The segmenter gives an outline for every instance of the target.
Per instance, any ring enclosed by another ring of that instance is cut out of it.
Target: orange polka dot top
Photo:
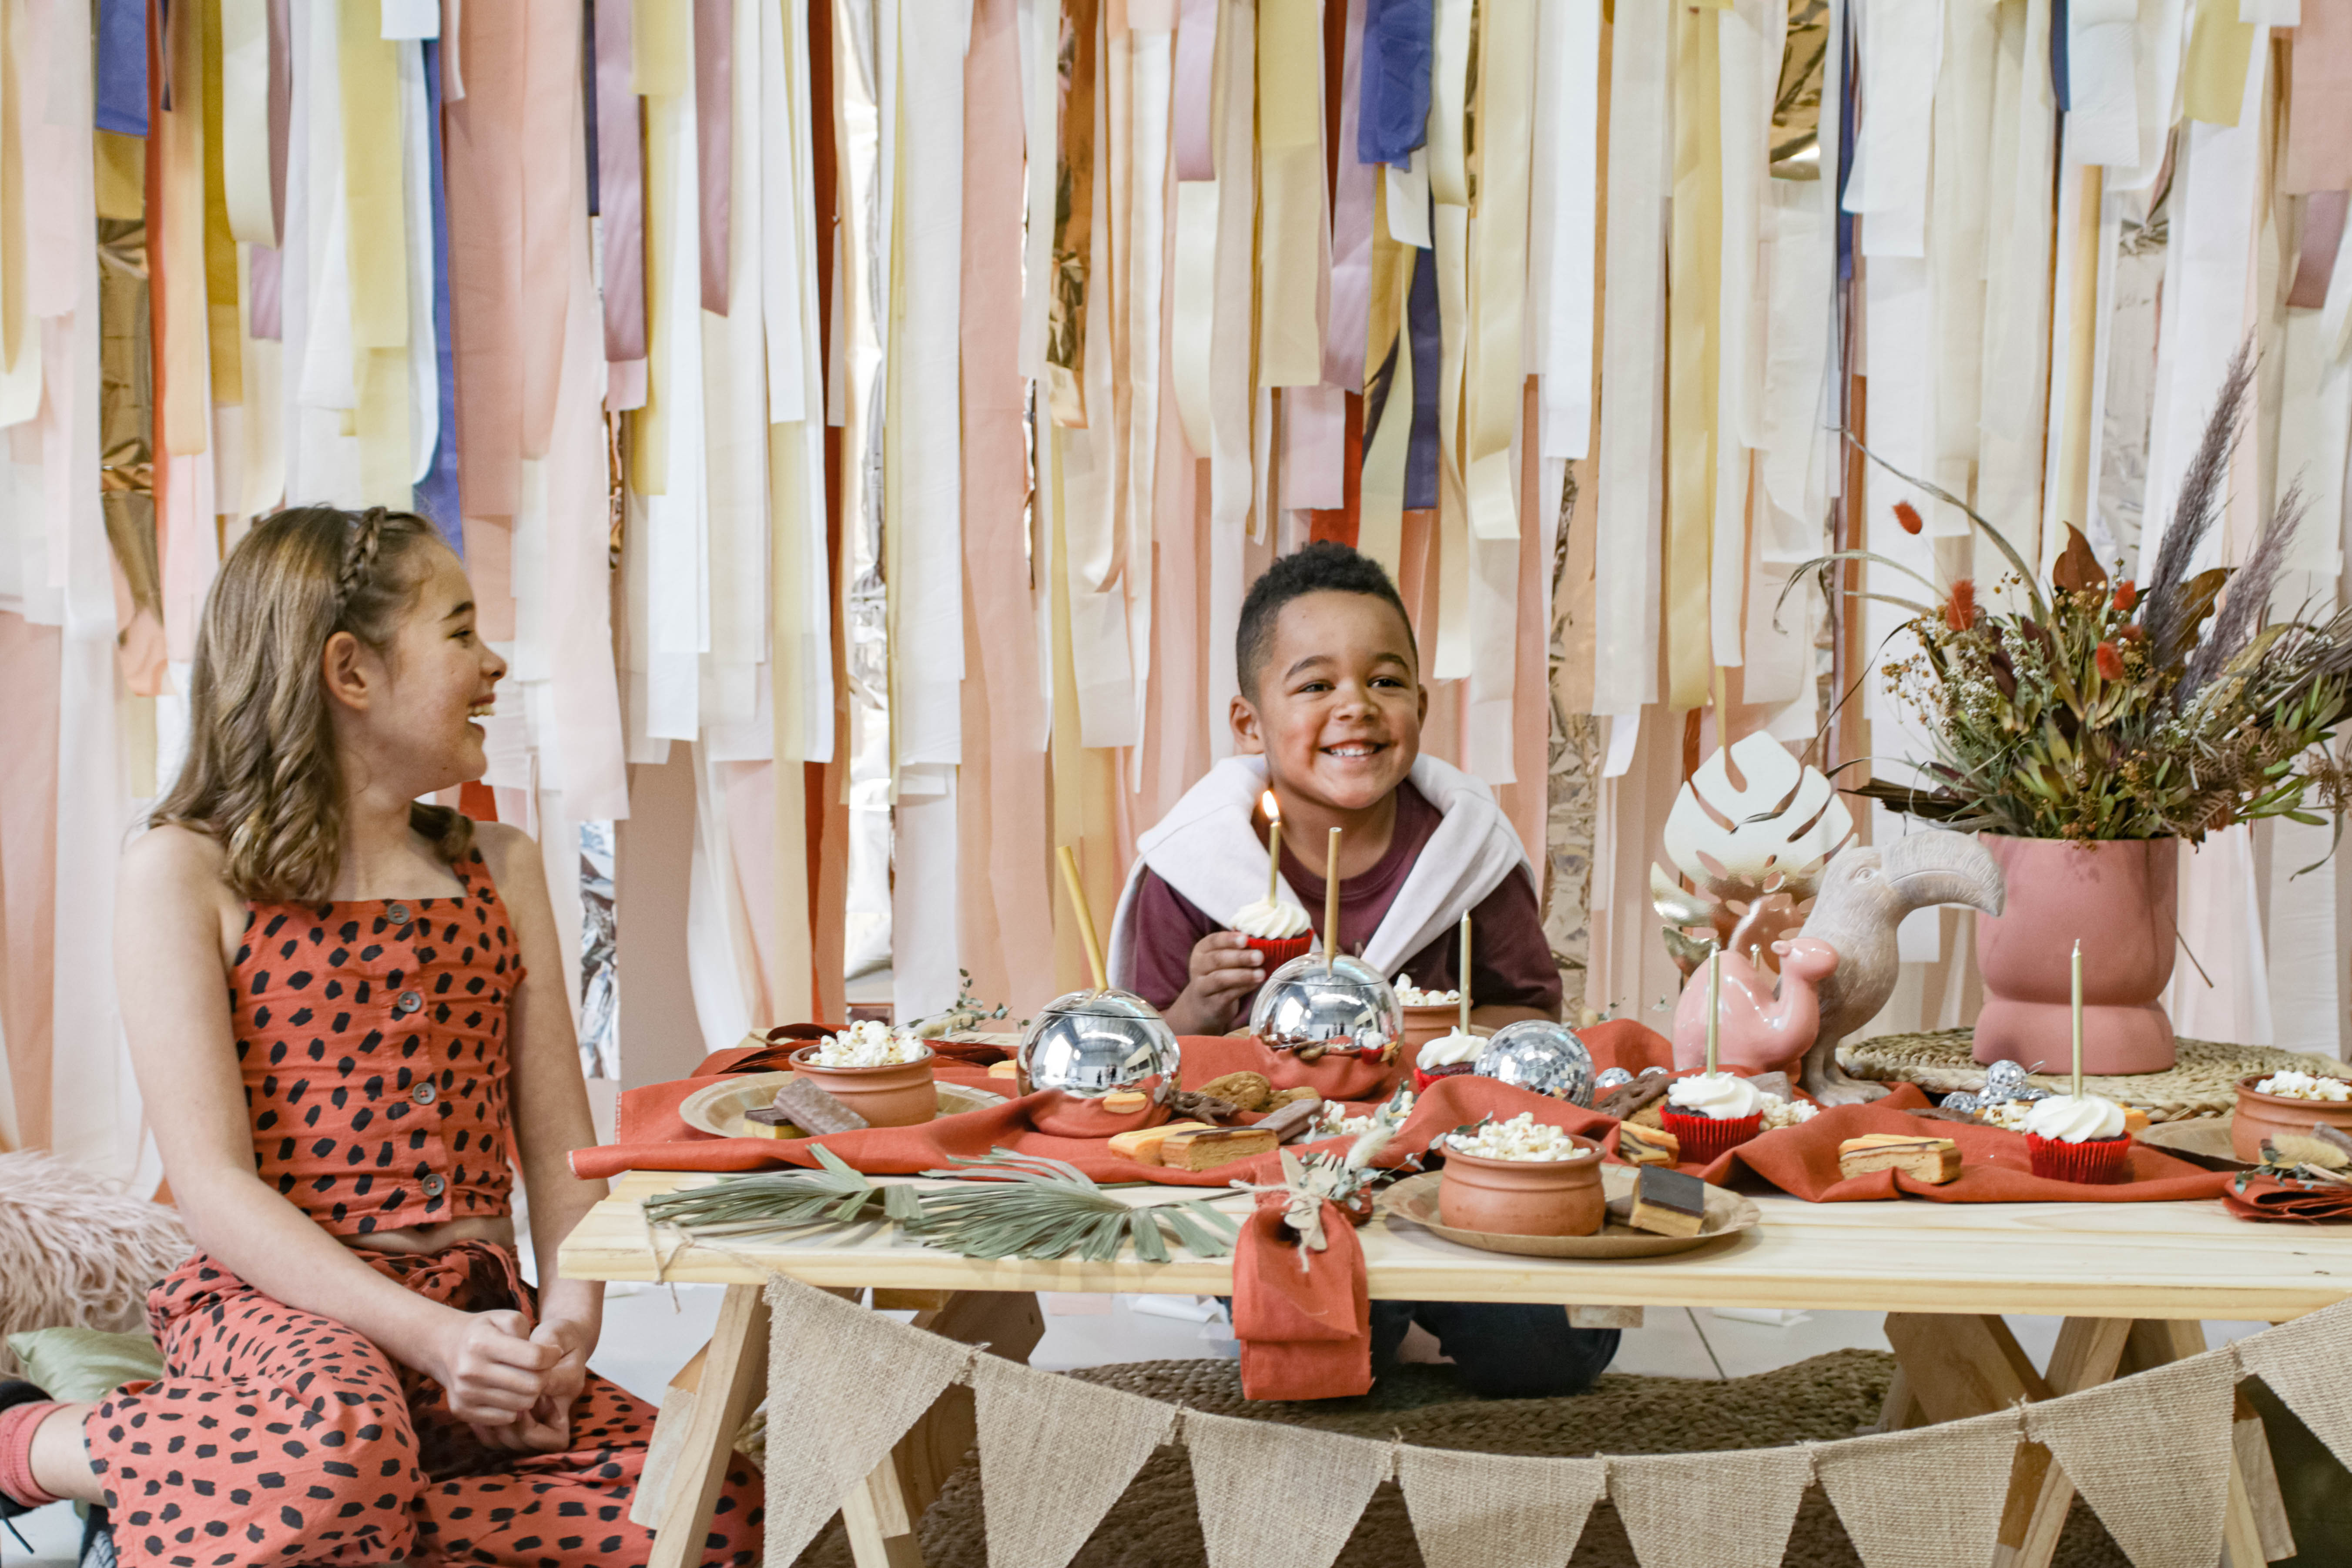
[[[308,903],[251,903],[231,980],[232,1020],[260,1177],[338,1237],[510,1213],[509,999],[525,974],[507,913],[478,850],[453,868],[463,888],[457,897]]]

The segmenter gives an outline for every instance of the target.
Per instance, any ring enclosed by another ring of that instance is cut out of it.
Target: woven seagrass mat
[[[2324,1056],[2262,1047],[2224,1044],[2180,1037],[2175,1068],[2164,1073],[2084,1077],[2085,1090],[2146,1111],[2152,1122],[2233,1112],[2237,1079],[2252,1073],[2270,1073],[2290,1068],[2340,1076],[2347,1071],[2344,1064]],[[1981,1087],[1985,1068],[1972,1059],[1972,1030],[1958,1029],[1880,1036],[1839,1047],[1838,1060],[1855,1077],[1882,1081],[1911,1081],[1930,1093],[1972,1092]],[[2070,1075],[2061,1072],[2034,1072],[2032,1081],[2056,1092],[2065,1092]]]
[[[1532,1400],[1481,1400],[1465,1395],[1449,1367],[1410,1365],[1384,1376],[1367,1397],[1305,1403],[1251,1403],[1241,1398],[1237,1363],[1217,1360],[1151,1362],[1088,1369],[1069,1375],[1206,1412],[1437,1447],[1549,1457],[1712,1451],[1841,1439],[1874,1426],[1895,1363],[1885,1352],[1847,1350],[1728,1383],[1606,1373],[1585,1395]],[[1073,1568],[1206,1568],[1191,1469],[1182,1450],[1165,1447],[1148,1462],[1074,1561]],[[976,1467],[969,1462],[952,1477],[921,1522],[919,1538],[926,1568],[987,1568],[982,1505]],[[1423,1568],[1401,1492],[1392,1481],[1378,1489],[1339,1560],[1339,1568]],[[1783,1563],[1785,1568],[1861,1568],[1860,1560],[1818,1485],[1805,1494]],[[2095,1514],[2076,1500],[2054,1559],[2057,1568],[2129,1568]],[[1639,1568],[1622,1527],[1605,1500],[1587,1523],[1569,1568]],[[836,1520],[800,1558],[795,1568],[850,1568],[846,1540]],[[1923,1528],[1934,1530],[1940,1515],[1934,1497],[1919,1499]]]

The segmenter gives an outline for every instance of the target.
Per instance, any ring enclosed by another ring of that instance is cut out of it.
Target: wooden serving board
[[[723,1078],[688,1097],[679,1107],[679,1115],[690,1127],[722,1137],[797,1138],[808,1135],[789,1124],[773,1128],[746,1120],[746,1111],[772,1104],[776,1090],[797,1075],[787,1070]],[[1005,1097],[940,1080],[935,1084],[940,1117],[954,1115],[1002,1102]]]
[[[1605,1196],[1611,1201],[1611,1215],[1599,1233],[1583,1237],[1536,1237],[1471,1231],[1445,1226],[1438,1217],[1442,1171],[1413,1176],[1388,1189],[1381,1196],[1381,1206],[1389,1216],[1411,1221],[1447,1239],[1484,1250],[1529,1257],[1602,1260],[1646,1258],[1686,1252],[1760,1224],[1761,1213],[1748,1198],[1708,1184],[1703,1229],[1696,1237],[1666,1237],[1633,1229],[1621,1222],[1622,1212],[1631,1202],[1639,1173],[1632,1167],[1604,1165],[1601,1171]]]

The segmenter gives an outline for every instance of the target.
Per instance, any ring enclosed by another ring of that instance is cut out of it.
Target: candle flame
[[[1278,801],[1274,792],[1269,789],[1262,793],[1260,804],[1262,811],[1270,823],[1281,821],[1281,816]]]

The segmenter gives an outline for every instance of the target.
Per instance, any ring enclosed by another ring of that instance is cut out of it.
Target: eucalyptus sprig
[[[654,1195],[645,1200],[644,1212],[649,1224],[672,1226],[692,1237],[747,1235],[884,1218],[905,1226],[921,1218],[919,1194],[903,1184],[878,1187],[821,1144],[811,1145],[824,1170],[748,1173],[725,1177],[711,1185]]]
[[[908,1226],[909,1232],[966,1256],[985,1258],[1056,1258],[1075,1256],[1092,1262],[1112,1261],[1129,1239],[1142,1261],[1170,1261],[1163,1225],[1188,1251],[1205,1258],[1229,1256],[1239,1230],[1234,1222],[1199,1198],[1136,1205],[1121,1201],[1066,1162],[1022,1154],[998,1147],[984,1159],[955,1158],[956,1169],[927,1172],[936,1177],[966,1178],[968,1184],[925,1196],[919,1224]]]
[[[821,1144],[810,1145],[823,1170],[729,1175],[710,1185],[648,1197],[643,1208],[649,1224],[671,1226],[693,1239],[779,1234],[822,1226],[887,1221],[925,1244],[973,1258],[1051,1259],[1076,1256],[1087,1261],[1111,1261],[1129,1239],[1142,1261],[1162,1263],[1172,1258],[1162,1226],[1193,1255],[1211,1258],[1230,1256],[1239,1231],[1234,1222],[1199,1198],[1135,1205],[1125,1203],[1068,1163],[996,1149],[985,1159],[955,1158],[958,1169],[926,1172],[929,1176],[961,1180],[956,1189],[927,1194],[905,1184],[877,1185]]]

